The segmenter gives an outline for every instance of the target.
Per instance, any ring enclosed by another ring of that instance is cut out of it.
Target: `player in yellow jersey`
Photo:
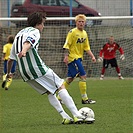
[[[92,104],[96,102],[96,101],[93,100],[88,98],[86,91],[87,87],[86,82],[86,73],[82,64],[83,56],[85,50],[87,53],[91,58],[93,62],[97,62],[96,61],[95,57],[91,51],[89,43],[88,36],[85,30],[84,29],[86,22],[86,16],[82,14],[80,14],[75,17],[75,19],[76,27],[72,29],[69,31],[64,45],[63,48],[65,50],[65,54],[64,61],[67,66],[68,66],[68,70],[67,77],[64,83],[65,87],[68,88],[71,82],[78,76],[80,78],[79,82],[79,86],[82,99],[82,104]]]
[[[12,77],[7,79],[6,81],[7,67],[7,63],[9,58],[11,47],[12,49],[12,45],[14,40],[14,36],[13,35],[9,35],[7,39],[7,45],[6,43],[3,47],[3,55],[2,59],[4,62],[4,69],[3,74],[4,72],[3,77],[2,88],[5,88],[5,90],[9,90],[8,89],[12,82]],[[12,74],[12,76],[15,71],[16,65],[16,61],[14,61],[11,72]]]

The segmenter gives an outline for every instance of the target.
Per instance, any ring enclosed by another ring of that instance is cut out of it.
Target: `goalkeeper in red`
[[[66,89],[67,88],[68,88],[71,82],[77,77],[79,77],[80,78],[79,83],[79,87],[82,99],[82,104],[92,104],[96,102],[96,101],[89,99],[86,92],[87,87],[86,82],[86,73],[84,69],[83,64],[82,65],[84,51],[90,56],[92,61],[95,62],[97,62],[96,61],[95,57],[91,51],[89,43],[88,36],[85,30],[84,31],[84,27],[86,23],[86,16],[82,14],[80,14],[75,17],[75,19],[76,27],[72,29],[69,31],[64,45],[63,48],[65,51],[64,61],[67,66],[68,66],[68,70],[67,77],[64,83]]]
[[[107,69],[110,63],[111,67],[115,67],[116,71],[118,75],[119,79],[124,79],[121,74],[120,71],[120,69],[117,63],[116,56],[116,51],[118,50],[120,53],[121,54],[120,59],[123,60],[125,59],[124,52],[121,46],[114,41],[114,37],[112,36],[110,36],[109,40],[110,41],[106,43],[101,50],[100,49],[98,61],[101,62],[103,61],[103,67],[102,67],[100,80],[103,80],[106,68]]]

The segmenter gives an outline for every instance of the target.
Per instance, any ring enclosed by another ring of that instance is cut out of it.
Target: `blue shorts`
[[[67,76],[70,77],[74,78],[78,73],[81,77],[82,76],[86,75],[86,73],[82,64],[82,59],[80,58],[76,60],[75,60],[72,62],[68,64],[68,72]]]
[[[14,59],[13,64],[11,69],[11,73],[14,73],[16,69],[16,61]],[[8,73],[7,72],[7,64],[8,60],[5,60],[4,63],[4,74]]]

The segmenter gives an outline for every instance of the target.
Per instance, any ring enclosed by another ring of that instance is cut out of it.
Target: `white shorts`
[[[31,86],[37,91],[41,94],[43,94],[47,92],[48,91],[53,94],[57,91],[58,88],[60,88],[64,81],[64,79],[61,79],[53,70],[49,68],[45,75],[36,79],[32,80],[28,80],[27,83]]]

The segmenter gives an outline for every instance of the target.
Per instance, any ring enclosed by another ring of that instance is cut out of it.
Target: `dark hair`
[[[7,38],[7,42],[9,43],[13,43],[14,39],[14,36],[13,35],[9,35]]]
[[[29,15],[27,20],[28,24],[28,26],[32,26],[33,27],[37,25],[35,24],[41,24],[44,18],[45,20],[46,18],[46,13],[44,12],[35,12]]]

